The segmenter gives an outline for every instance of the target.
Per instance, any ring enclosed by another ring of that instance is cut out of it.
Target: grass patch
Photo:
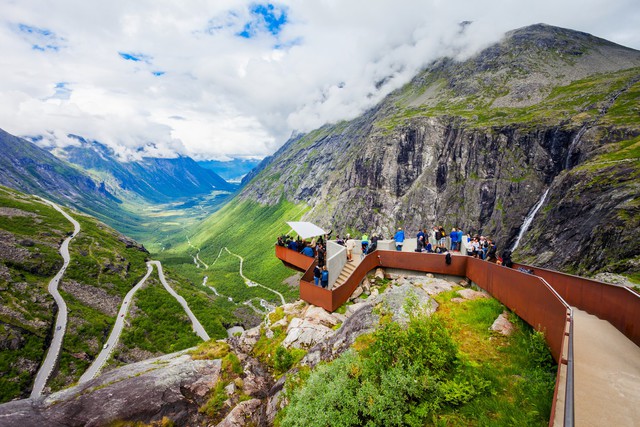
[[[311,372],[305,371],[288,379],[285,389],[291,403],[277,417],[280,426],[344,425],[416,426],[433,425],[548,425],[555,378],[555,366],[541,334],[534,332],[514,316],[517,332],[510,337],[501,337],[487,329],[505,308],[495,300],[483,299],[456,304],[450,301],[457,293],[453,291],[438,296],[440,310],[430,318],[415,311],[406,327],[393,322],[382,322],[379,329],[373,333],[359,337],[351,350],[332,362],[319,366]]]
[[[228,343],[224,342],[210,340],[206,342],[200,344],[193,350],[189,352],[193,360],[211,360],[220,359],[228,355],[230,350]]]

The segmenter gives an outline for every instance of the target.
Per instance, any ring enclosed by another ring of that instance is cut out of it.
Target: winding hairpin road
[[[73,224],[74,230],[72,234],[63,241],[59,251],[64,260],[63,265],[54,278],[49,282],[48,289],[49,293],[53,296],[58,308],[53,337],[45,358],[36,376],[30,398],[35,399],[41,396],[47,381],[58,359],[67,324],[67,305],[58,290],[58,285],[68,266],[70,261],[69,249],[69,243],[81,230],[79,223],[56,204],[46,199],[39,198],[44,202],[50,205],[59,212],[69,221]]]
[[[266,286],[253,281],[246,277],[243,273],[243,265],[244,259],[241,255],[230,252],[226,246],[224,249],[231,255],[235,256],[235,257],[239,258],[240,262],[239,273],[245,282],[248,287],[252,287],[259,286],[272,292],[278,295],[281,299],[282,305],[286,304],[285,300],[282,294],[277,291]]]
[[[205,341],[210,340],[209,336],[204,328],[190,309],[185,299],[176,293],[168,284],[165,278],[160,261],[149,261],[147,264],[147,272],[143,278],[128,292],[124,299],[117,316],[116,321],[105,345],[90,367],[80,378],[79,383],[83,383],[95,378],[109,358],[113,350],[117,344],[125,323],[125,318],[130,306],[134,295],[137,290],[142,287],[153,271],[153,264],[158,270],[158,274],[161,282],[165,288],[182,306],[192,323],[193,330],[199,337]]]
[[[209,336],[204,328],[190,309],[185,299],[174,291],[166,281],[160,261],[149,261],[150,264],[154,264],[158,270],[159,277],[161,282],[167,291],[180,303],[190,319],[191,320],[194,332],[202,339],[209,342],[210,338]]]
[[[78,383],[84,383],[94,378],[100,371],[110,356],[116,346],[125,323],[125,318],[130,306],[134,295],[137,290],[144,285],[145,282],[151,274],[153,270],[153,266],[147,262],[147,271],[144,277],[127,293],[119,310],[112,330],[102,350],[90,366],[80,378]]]

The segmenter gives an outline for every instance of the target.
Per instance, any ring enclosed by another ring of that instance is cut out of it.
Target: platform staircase
[[[336,289],[342,285],[347,281],[354,271],[359,264],[355,259],[354,261],[346,263],[332,287],[332,289]]]

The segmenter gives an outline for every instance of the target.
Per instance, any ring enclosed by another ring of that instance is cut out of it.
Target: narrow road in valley
[[[162,283],[166,290],[180,303],[190,319],[191,320],[194,332],[202,339],[207,342],[210,338],[206,331],[192,312],[188,306],[187,302],[183,297],[179,295],[170,287],[165,278],[162,267],[160,261],[150,261],[150,263],[156,265],[161,283]]]
[[[283,305],[287,304],[282,294],[277,291],[266,286],[253,281],[246,277],[243,273],[243,265],[244,259],[240,255],[230,252],[227,247],[223,248],[231,255],[235,256],[235,257],[239,258],[240,262],[239,273],[245,282],[246,286],[252,287],[259,286],[272,292],[279,296]]]
[[[117,315],[115,323],[105,345],[92,364],[79,379],[79,383],[84,383],[96,377],[110,356],[116,346],[125,323],[125,319],[132,301],[135,292],[140,289],[153,271],[153,266],[147,261],[147,271],[144,277],[132,288],[128,292],[125,297]]]
[[[193,257],[196,268],[200,268],[200,264],[204,265],[204,269],[208,269],[210,267],[200,259],[199,254],[201,250],[201,249],[193,245],[187,234],[186,238],[189,246],[194,249],[197,250],[195,257]]]
[[[62,267],[53,279],[49,282],[48,291],[53,297],[57,305],[58,309],[54,330],[53,338],[47,352],[45,359],[37,373],[32,391],[30,396],[32,399],[40,397],[48,379],[58,359],[67,324],[67,307],[65,302],[58,290],[59,282],[70,263],[69,246],[70,241],[80,232],[80,224],[53,202],[40,198],[61,213],[65,218],[73,224],[74,230],[72,234],[63,241],[59,251],[64,261]]]

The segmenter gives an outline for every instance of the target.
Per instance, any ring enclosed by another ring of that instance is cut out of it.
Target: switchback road
[[[63,241],[59,251],[64,261],[63,266],[56,275],[49,283],[48,290],[53,297],[58,307],[57,317],[55,324],[53,338],[47,352],[45,359],[37,373],[32,391],[30,396],[32,399],[37,398],[41,395],[48,379],[57,361],[66,329],[67,319],[67,305],[58,290],[59,282],[66,270],[70,262],[69,247],[70,242],[80,231],[80,224],[63,210],[56,204],[48,200],[40,198],[45,202],[61,213],[65,218],[73,224],[74,230],[72,234]]]

